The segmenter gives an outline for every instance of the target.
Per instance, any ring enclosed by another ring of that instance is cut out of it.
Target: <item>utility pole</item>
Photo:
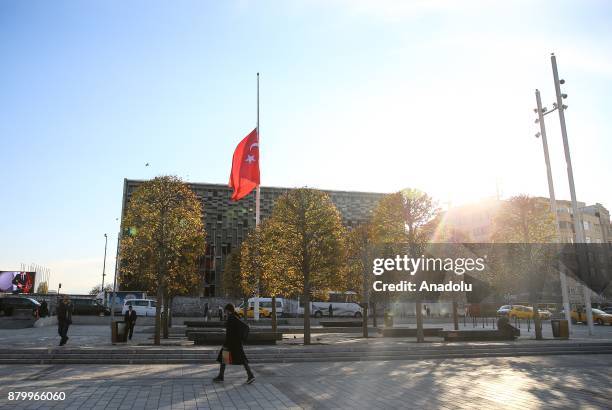
[[[102,283],[101,288],[101,292],[103,296],[103,304],[106,305],[106,300],[104,292],[105,269],[106,258],[107,248],[107,240],[108,238],[106,233],[104,234],[105,240],[104,257],[103,264]]]
[[[542,108],[541,99],[539,89],[535,91],[537,107],[535,111],[538,115],[537,121],[540,126],[540,131],[535,137],[541,137],[543,146],[544,157],[546,166],[551,211],[554,215],[555,219],[555,226],[558,242],[561,243],[560,229],[553,181],[550,161],[548,148],[546,131],[544,119],[544,115],[553,112],[556,108],[548,112],[546,108]],[[571,314],[565,268],[561,262],[559,264],[559,272],[563,303],[565,315],[568,322],[568,330],[571,335],[572,330],[571,321]]]
[[[554,80],[558,111],[566,161],[573,215],[573,220],[576,238],[577,247],[580,253],[580,248],[585,242],[585,237],[582,222],[578,208],[577,203],[573,173],[565,120],[564,111],[567,107],[563,103],[563,99],[567,98],[567,94],[562,94],[560,86],[566,82],[559,79],[556,60],[556,56],[552,52],[551,57],[551,62]],[[592,314],[590,288],[584,283],[583,288],[588,328],[589,335],[593,335],[593,319]]]

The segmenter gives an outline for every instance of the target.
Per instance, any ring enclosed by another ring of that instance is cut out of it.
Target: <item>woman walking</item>
[[[251,384],[255,378],[249,366],[247,358],[243,349],[242,343],[248,335],[249,329],[248,325],[240,320],[235,314],[235,309],[234,305],[230,303],[225,306],[225,312],[227,316],[226,327],[226,334],[225,341],[218,355],[217,360],[220,364],[219,375],[212,380],[215,382],[223,382],[225,369],[227,364],[238,365],[243,365],[247,373],[247,384]]]

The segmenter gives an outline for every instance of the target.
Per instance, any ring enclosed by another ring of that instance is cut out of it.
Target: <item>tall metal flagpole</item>
[[[539,90],[536,89],[535,93],[536,97],[538,120],[540,127],[540,134],[542,141],[548,181],[550,203],[551,211],[554,215],[556,232],[558,240],[561,244],[559,220],[557,209],[555,194],[548,148],[546,130],[544,120],[544,111],[542,107],[541,99]],[[568,320],[568,330],[571,335],[572,329],[570,317],[570,307],[565,268],[561,262],[559,265],[559,274],[562,293],[562,300],[566,317]]]
[[[260,221],[260,186],[258,185],[256,189],[255,208],[255,217],[256,229],[259,225]],[[260,144],[260,137],[259,114],[259,73],[257,73],[257,121],[256,126],[258,142]],[[256,288],[256,294],[254,300],[254,320],[257,321],[259,320],[259,279]],[[258,146],[258,151],[261,152],[260,145]],[[259,155],[258,160],[259,162]]]
[[[576,238],[579,247],[585,245],[579,245],[586,242],[580,212],[578,209],[575,188],[573,173],[565,120],[564,111],[566,107],[563,104],[563,98],[568,96],[561,94],[559,77],[557,67],[556,58],[553,52],[551,55],[551,62],[555,86],[557,104],[565,155],[572,207],[574,227]],[[590,289],[586,284],[583,284],[583,288],[589,336],[593,334],[593,322]]]

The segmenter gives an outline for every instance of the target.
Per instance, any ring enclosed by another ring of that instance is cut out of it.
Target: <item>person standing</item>
[[[215,382],[223,382],[225,369],[227,364],[238,365],[243,365],[247,373],[247,384],[251,384],[255,379],[254,375],[249,366],[247,358],[244,351],[242,342],[248,334],[249,328],[247,324],[242,321],[236,316],[234,305],[230,303],[225,306],[225,312],[227,316],[226,327],[226,334],[225,341],[218,355],[217,360],[220,364],[219,375],[212,380]]]
[[[67,335],[69,327],[72,322],[72,314],[73,308],[68,297],[68,295],[64,295],[57,308],[58,332],[61,338],[59,346],[65,345],[69,338]]]
[[[137,316],[136,312],[133,309],[132,305],[129,305],[128,310],[125,314],[124,319],[125,322],[127,327],[128,327],[129,331],[128,339],[131,340],[132,338],[134,327],[136,322]]]
[[[331,319],[333,316],[333,307],[331,303],[330,304],[328,310],[328,315]]]

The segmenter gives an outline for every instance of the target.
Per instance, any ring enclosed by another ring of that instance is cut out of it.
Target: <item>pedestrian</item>
[[[333,317],[333,307],[331,303],[330,304],[328,310],[328,315],[330,318]]]
[[[72,305],[69,300],[68,295],[64,295],[62,300],[59,304],[57,308],[58,332],[61,338],[59,346],[65,345],[69,338],[67,335],[69,327],[72,322]]]
[[[426,308],[426,315],[429,319],[430,315],[430,309],[428,305]]]
[[[220,305],[218,308],[218,312],[219,320],[222,321],[223,319],[223,309]]]
[[[47,317],[49,314],[48,305],[46,301],[44,299],[41,303],[40,312],[39,316],[42,318]]]
[[[133,335],[133,332],[137,317],[137,315],[135,309],[134,311],[132,305],[130,304],[128,308],[128,312],[127,310],[124,317],[124,320],[129,331],[128,339],[131,340]]]
[[[204,313],[203,315],[206,320],[208,320],[209,316],[209,306],[207,301],[204,306]]]
[[[217,360],[220,364],[219,375],[212,380],[215,382],[223,382],[225,369],[227,364],[236,365],[243,365],[247,373],[247,384],[251,384],[255,379],[254,375],[249,366],[247,358],[244,351],[242,342],[248,337],[249,328],[247,324],[242,321],[236,316],[234,305],[230,303],[225,306],[225,311],[227,316],[225,341],[218,355]]]

